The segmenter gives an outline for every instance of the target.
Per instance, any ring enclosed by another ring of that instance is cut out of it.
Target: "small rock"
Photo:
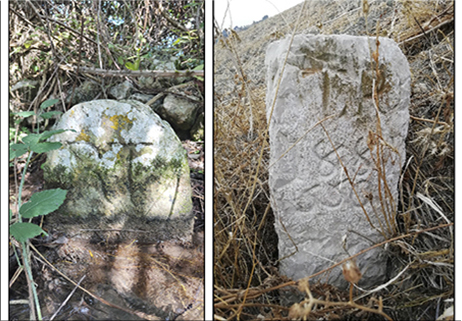
[[[128,81],[124,81],[124,82],[117,85],[113,87],[109,90],[109,96],[117,100],[127,99],[130,95],[133,89],[133,87],[132,83]]]
[[[189,131],[194,124],[196,117],[196,113],[199,107],[197,103],[194,103],[189,100],[170,94],[165,97],[162,107],[161,106],[158,110],[160,116],[171,124],[173,128],[185,131]]]
[[[138,93],[133,93],[129,98],[129,100],[135,100],[139,101],[143,103],[146,103],[154,97],[153,95]]]

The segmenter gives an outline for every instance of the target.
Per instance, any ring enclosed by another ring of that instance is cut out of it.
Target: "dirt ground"
[[[193,191],[193,210],[195,214],[195,224],[193,237],[191,242],[171,240],[140,244],[134,236],[109,242],[85,238],[68,238],[64,235],[50,235],[46,238],[38,237],[31,242],[38,252],[31,251],[34,279],[38,286],[38,294],[41,304],[43,319],[76,320],[199,320],[204,318],[204,166],[203,143],[183,141],[183,146],[187,150],[189,163],[191,170],[191,184]],[[29,319],[29,308],[24,299],[28,298],[27,283],[23,272],[16,279],[15,274],[19,271],[14,248],[10,245],[10,300],[19,304],[10,304],[10,320]],[[38,157],[32,164],[26,178],[23,194],[23,201],[27,201],[32,194],[43,189],[43,174],[40,166],[46,157]],[[14,209],[15,182],[14,174],[11,168],[10,173],[10,207]],[[78,281],[85,290],[77,289],[73,292]],[[18,166],[15,171],[20,172],[22,167]]]

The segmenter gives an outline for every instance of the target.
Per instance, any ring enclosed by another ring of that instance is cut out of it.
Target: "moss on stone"
[[[69,215],[69,222],[80,222],[84,225],[105,226],[118,224],[122,227],[130,220],[139,225],[143,217],[165,220],[169,218],[175,219],[179,218],[192,222],[190,217],[192,208],[188,161],[180,142],[169,128],[160,123],[153,116],[153,125],[163,127],[158,129],[159,141],[153,142],[147,141],[144,131],[131,137],[129,132],[137,123],[136,105],[132,110],[122,105],[120,110],[106,108],[100,111],[100,120],[91,122],[92,126],[101,126],[97,133],[86,124],[79,128],[77,138],[66,143],[66,152],[53,151],[49,156],[50,163],[46,163],[44,168],[47,182],[56,186],[64,187],[71,192],[59,211]],[[142,107],[137,108],[145,113]],[[134,139],[140,143],[133,143]]]

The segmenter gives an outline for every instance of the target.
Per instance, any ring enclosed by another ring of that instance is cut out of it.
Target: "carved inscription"
[[[377,146],[371,143],[377,128],[377,110],[372,97],[372,84],[375,70],[371,70],[369,47],[375,48],[374,38],[344,36],[324,36],[300,35],[295,37],[286,62],[291,65],[285,69],[274,108],[274,116],[269,125],[271,155],[269,181],[273,208],[277,216],[275,224],[279,239],[279,256],[283,258],[293,253],[296,245],[300,251],[280,262],[281,272],[294,279],[305,277],[347,257],[341,245],[343,236],[348,235],[350,254],[356,253],[370,246],[369,240],[375,241],[384,240],[377,229],[371,228],[364,212],[368,213],[372,222],[378,227],[380,203],[376,150]],[[381,39],[379,51],[380,78],[378,82],[380,119],[383,138],[390,147],[382,154],[380,171],[384,172],[393,198],[397,198],[397,185],[405,153],[404,142],[407,133],[410,86],[410,75],[408,63],[396,44],[391,39]],[[270,45],[267,50],[267,109],[272,107],[280,72],[284,63],[288,40],[280,40]],[[384,273],[384,259],[378,250],[369,252],[362,257],[369,267],[362,282],[376,283]],[[329,282],[345,287],[340,268],[331,272]],[[278,158],[290,148],[283,158]]]

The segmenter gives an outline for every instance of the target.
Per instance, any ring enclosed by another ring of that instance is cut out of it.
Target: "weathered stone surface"
[[[128,99],[132,100],[136,100],[142,102],[142,103],[146,103],[154,97],[153,95],[147,94],[137,93],[133,93]]]
[[[360,202],[368,214],[373,225],[379,230],[382,223],[387,236],[388,231],[383,217],[379,191],[384,195],[383,180],[379,188],[377,171],[370,157],[376,157],[376,146],[369,133],[377,133],[377,118],[372,96],[373,80],[376,76],[375,62],[371,64],[371,53],[376,50],[376,39],[363,37],[342,35],[328,36],[298,35],[294,39],[283,73],[269,128],[271,153],[269,183],[272,196],[272,206],[276,213],[276,228],[279,238],[279,256],[282,258],[296,251],[293,240],[299,251],[279,263],[281,272],[294,279],[306,277],[348,257],[342,247],[342,236],[348,235],[346,248],[352,255],[371,246],[371,242],[383,241],[384,237],[368,223]],[[398,47],[390,38],[379,38],[379,78],[376,84],[379,92],[379,111],[383,141],[378,140],[384,150],[383,168],[393,202],[388,209],[392,212],[396,210],[398,181],[405,156],[404,142],[408,129],[410,93],[410,73],[407,60]],[[289,44],[289,38],[270,44],[266,53],[267,79],[267,116],[269,120],[273,102]],[[358,264],[364,275],[359,284],[365,286],[381,282],[386,276],[386,257],[379,248],[358,257]],[[360,200],[356,196],[329,140],[322,127],[316,124],[324,119],[323,124],[354,184]],[[329,273],[329,282],[341,286],[348,285],[342,276],[341,268],[336,268]],[[368,202],[371,195],[373,207]],[[361,236],[349,231],[359,232]]]
[[[73,89],[72,88],[67,91],[66,104],[69,104],[72,97],[72,101],[71,105],[75,105],[84,102],[94,100],[96,96],[101,93],[101,89],[99,85],[94,81],[86,80],[79,86]]]
[[[27,101],[32,101],[35,97],[36,96],[39,89],[39,85],[40,85],[39,81],[35,80],[34,80],[25,79],[18,82],[11,88],[11,92],[16,92],[17,96],[25,97]]]
[[[194,124],[196,118],[196,114],[198,109],[198,104],[192,102],[188,100],[183,98],[177,97],[175,95],[169,94],[165,98],[162,106],[158,110],[159,115],[164,119],[168,121],[175,129],[186,131],[190,130]]]
[[[125,230],[144,230],[147,238],[164,239],[178,237],[189,238],[192,232],[193,219],[189,170],[186,154],[178,138],[168,123],[164,121],[147,106],[139,102],[130,100],[125,101],[97,100],[77,105],[64,114],[55,129],[72,129],[76,132],[69,131],[52,137],[51,141],[59,141],[64,145],[61,149],[50,152],[44,165],[44,177],[48,185],[69,190],[65,204],[49,219],[58,228],[64,225],[75,230],[83,228]]]
[[[133,90],[133,86],[131,82],[127,81],[118,84],[110,88],[109,92],[109,96],[117,100],[127,99],[131,94]]]
[[[200,140],[204,140],[204,127],[205,117],[204,113],[200,113],[197,117],[195,122],[193,126],[190,131],[190,135],[193,140],[196,141]]]

